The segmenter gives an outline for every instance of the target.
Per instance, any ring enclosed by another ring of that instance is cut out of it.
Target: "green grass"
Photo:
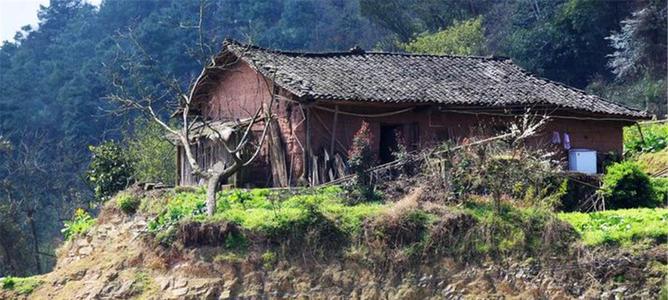
[[[175,193],[155,219],[148,222],[149,230],[156,232],[162,231],[171,227],[183,220],[192,220],[206,222],[226,221],[234,223],[245,229],[269,235],[278,235],[311,224],[321,218],[325,218],[333,223],[341,231],[352,234],[360,232],[364,219],[377,214],[387,207],[383,204],[378,202],[361,203],[354,205],[347,205],[343,195],[343,190],[337,186],[312,189],[301,189],[295,192],[281,191],[266,189],[253,189],[249,190],[237,189],[221,192],[218,197],[217,210],[212,218],[205,215],[205,191]]]
[[[571,224],[578,232],[586,245],[594,246],[607,244],[618,245],[625,247],[642,244],[642,242],[659,243],[665,242],[668,236],[668,209],[660,208],[651,209],[645,208],[640,209],[626,209],[589,213],[560,213],[557,217]]]
[[[475,222],[463,225],[463,230],[440,237],[437,231],[440,218],[438,214],[429,214],[416,207],[415,215],[421,218],[415,221],[410,218],[397,218],[393,203],[369,202],[349,205],[345,193],[340,187],[306,188],[292,191],[263,189],[239,189],[224,191],[219,194],[216,213],[211,218],[205,214],[205,194],[204,190],[177,192],[172,193],[147,225],[159,241],[170,244],[180,223],[189,221],[204,222],[231,222],[248,232],[272,238],[296,237],[313,229],[321,229],[325,236],[334,232],[345,240],[358,240],[366,226],[371,224],[373,230],[388,228],[388,239],[395,235],[401,236],[404,230],[410,229],[413,223],[422,224],[419,231],[426,240],[416,239],[413,243],[442,247],[451,254],[471,253],[480,257],[488,255],[494,256],[521,254],[538,255],[547,251],[561,251],[577,238],[572,226],[586,245],[595,246],[605,244],[627,246],[665,241],[668,234],[668,209],[629,209],[587,214],[583,213],[565,213],[555,214],[542,208],[521,208],[503,203],[500,212],[496,212],[492,204],[485,201],[471,201],[462,208],[444,207],[449,214],[458,211],[472,216]],[[230,236],[225,245],[229,253],[242,257],[251,237],[244,233],[237,236]],[[447,239],[446,245],[442,245],[441,237]],[[336,241],[327,247],[332,247],[340,243]],[[265,257],[265,261],[273,261],[272,257]],[[219,257],[225,260],[230,257]]]
[[[27,277],[23,278],[15,277],[7,277],[0,280],[0,287],[5,290],[11,290],[21,295],[28,295],[30,294],[43,283],[43,282],[35,277]]]
[[[650,153],[659,151],[668,147],[668,124],[662,123],[656,123],[652,124],[645,124],[641,125],[642,129],[642,136],[636,126],[631,126],[625,127],[623,132],[624,138],[624,148],[627,155],[631,155],[639,153]]]
[[[471,214],[478,222],[477,226],[480,233],[474,237],[475,246],[477,251],[483,253],[499,253],[501,254],[519,251],[527,251],[534,252],[539,250],[542,245],[542,236],[547,224],[554,220],[553,214],[544,209],[536,208],[520,208],[505,204],[501,206],[501,210],[498,214],[491,203],[485,203],[471,202],[466,205],[464,211]]]

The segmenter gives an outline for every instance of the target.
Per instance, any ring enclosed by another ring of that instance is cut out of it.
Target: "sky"
[[[34,28],[36,28],[38,23],[37,12],[40,5],[48,6],[50,0],[0,0],[0,42],[7,40],[12,40],[16,32],[22,27],[29,24]],[[98,6],[101,0],[87,0],[85,1]]]

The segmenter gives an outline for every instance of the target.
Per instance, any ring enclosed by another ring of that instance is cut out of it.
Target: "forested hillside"
[[[52,0],[49,6],[39,9],[39,28],[25,27],[0,48],[0,218],[0,275],[24,275],[48,271],[53,264],[53,250],[62,238],[60,232],[64,220],[69,219],[77,206],[94,210],[97,199],[84,176],[91,156],[88,146],[101,144],[104,140],[129,141],[136,135],[161,134],[135,121],[136,115],[119,113],[119,108],[105,97],[118,90],[117,83],[130,75],[129,61],[150,57],[141,82],[157,82],[164,76],[175,77],[185,89],[198,73],[207,56],[218,51],[224,38],[232,38],[266,47],[290,50],[345,51],[357,45],[365,49],[450,54],[508,56],[531,72],[643,109],[660,117],[666,115],[666,0],[602,1],[572,0],[456,0],[448,1],[426,0],[337,0],[333,1],[285,0],[240,1],[236,0],[146,0],[140,1],[104,0],[98,8],[78,0]],[[164,104],[162,114],[172,110]],[[143,152],[138,142],[135,152]]]

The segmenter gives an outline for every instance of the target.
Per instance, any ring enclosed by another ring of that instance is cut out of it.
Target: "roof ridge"
[[[248,63],[254,69],[265,76],[271,77],[275,83],[298,97],[326,100],[337,98],[358,101],[405,102],[450,104],[457,103],[477,103],[481,105],[489,105],[497,102],[529,104],[539,100],[554,105],[596,113],[625,115],[637,118],[647,118],[647,113],[557,81],[551,80],[522,68],[507,57],[442,55],[374,51],[366,52],[359,50],[344,52],[304,52],[270,49],[225,38],[221,55],[227,51]],[[368,67],[362,74],[358,72],[360,63]],[[447,83],[462,84],[462,87],[448,87]],[[422,80],[424,76],[430,77],[427,81]],[[465,82],[473,82],[469,88]]]
[[[236,46],[273,53],[292,56],[313,57],[351,56],[380,55],[411,57],[424,57],[447,58],[464,58],[488,60],[504,61],[508,60],[512,61],[509,57],[497,55],[484,56],[474,55],[435,54],[414,53],[406,52],[374,51],[367,51],[365,50],[361,52],[351,51],[324,51],[320,52],[314,51],[299,51],[275,49],[263,47],[251,44],[243,43],[233,39],[227,38],[224,41],[224,46],[232,44]]]

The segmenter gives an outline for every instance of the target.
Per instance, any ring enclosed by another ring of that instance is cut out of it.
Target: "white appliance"
[[[585,149],[569,149],[569,170],[586,174],[597,174],[597,155],[595,150]]]

